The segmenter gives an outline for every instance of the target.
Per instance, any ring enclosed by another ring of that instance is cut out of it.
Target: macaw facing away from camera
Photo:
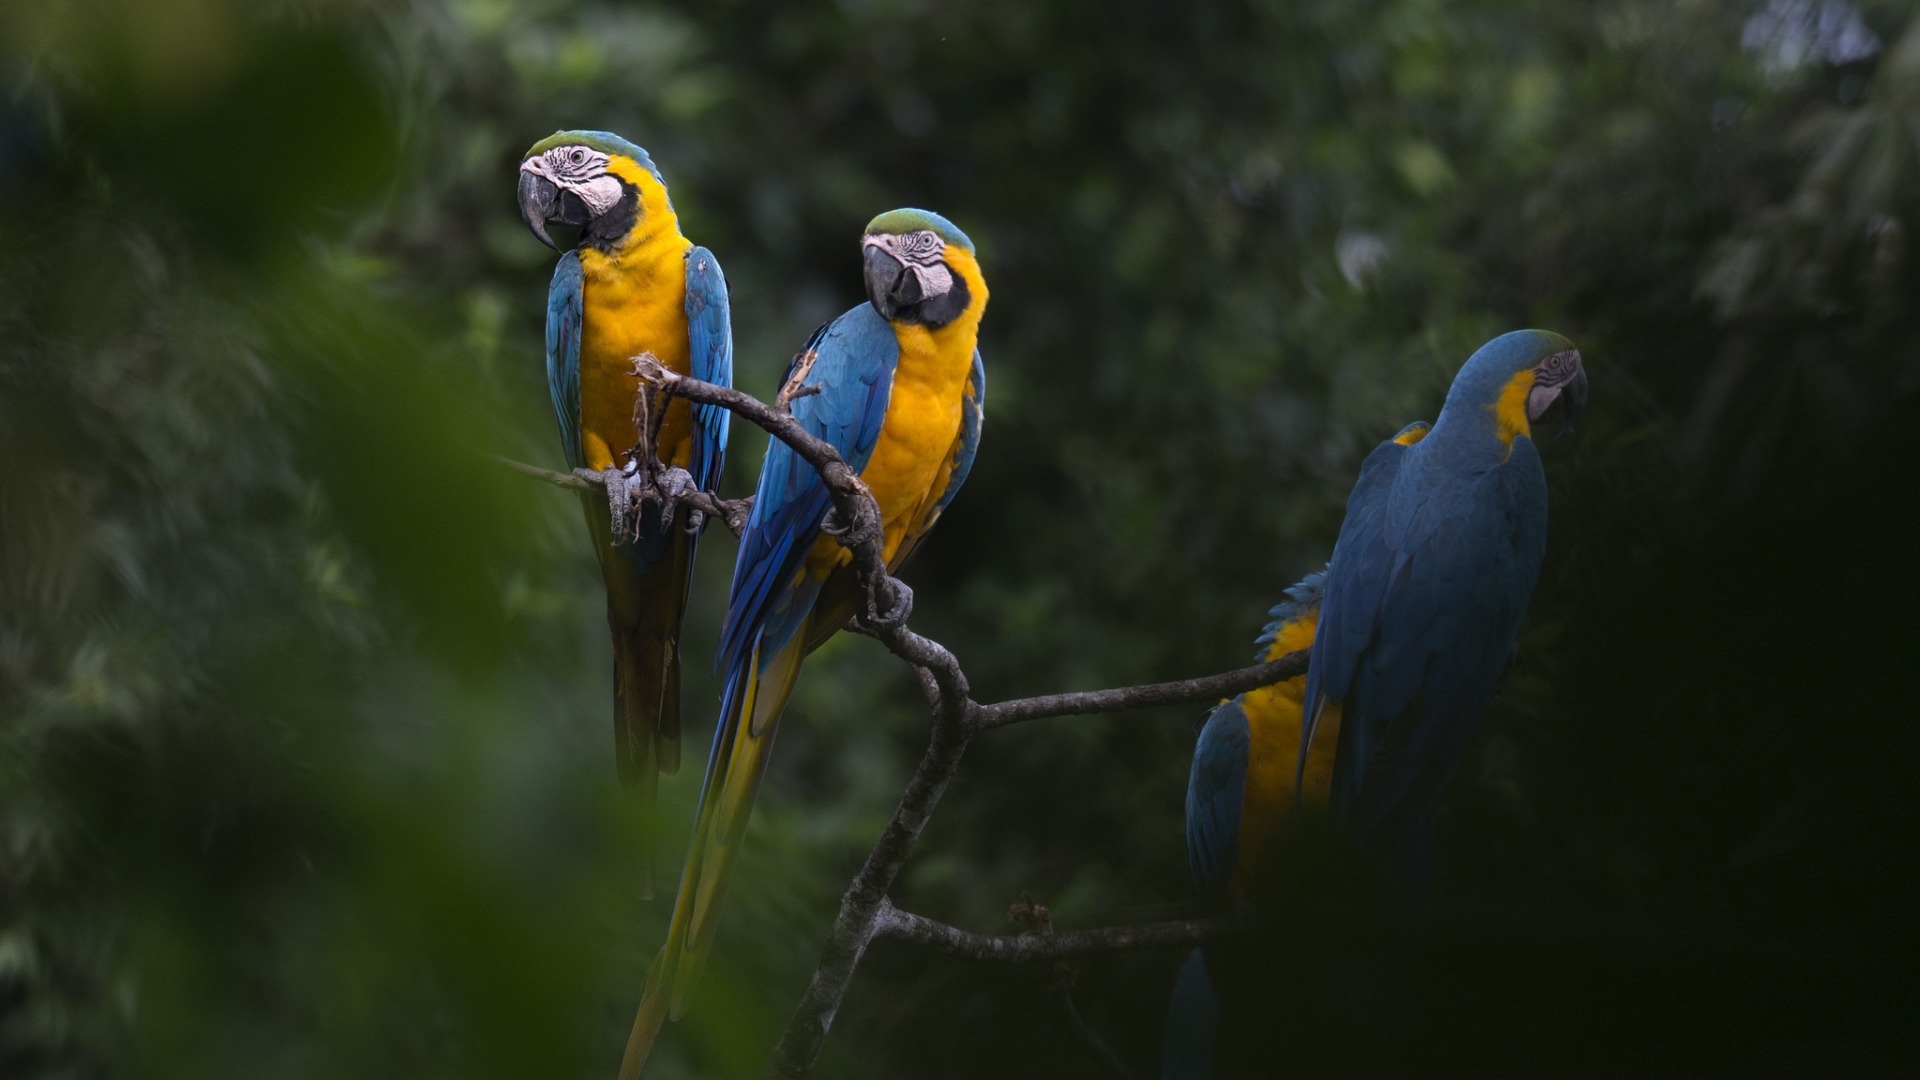
[[[1368,456],[1353,489],[1328,572],[1306,685],[1302,754],[1311,755],[1320,728],[1336,704],[1342,711],[1328,800],[1334,817],[1374,854],[1390,877],[1417,892],[1426,880],[1439,795],[1496,690],[1540,569],[1547,535],[1547,488],[1531,426],[1556,413],[1578,417],[1588,394],[1580,353],[1560,335],[1529,329],[1499,336],[1478,349],[1458,373],[1432,430],[1416,443],[1385,442]],[[1305,769],[1297,769],[1304,797]]]
[[[1260,879],[1271,873],[1273,842],[1299,805],[1317,809],[1327,802],[1341,708],[1332,704],[1321,719],[1328,736],[1312,746],[1303,770],[1299,767],[1305,674],[1249,691],[1217,706],[1205,717],[1197,737],[1187,793],[1186,816],[1189,865],[1197,914],[1217,917],[1258,898]],[[1219,1049],[1221,1014],[1217,988],[1203,949],[1195,948],[1179,971],[1170,1003],[1163,1054],[1163,1080],[1208,1080],[1215,1075]],[[1313,646],[1326,573],[1321,570],[1284,591],[1288,599],[1269,610],[1270,621],[1257,640],[1256,662],[1269,662]],[[1417,421],[1393,437],[1402,446],[1419,442],[1431,426]],[[1295,798],[1295,775],[1302,777],[1299,799]]]
[[[1186,800],[1187,849],[1197,912],[1204,917],[1225,914],[1245,895],[1247,881],[1257,873],[1269,840],[1293,810],[1294,762],[1298,748],[1304,675],[1246,692],[1216,706],[1204,719],[1196,741]],[[1214,1076],[1219,1048],[1220,1006],[1204,948],[1195,948],[1181,967],[1170,1003],[1163,1054],[1163,1080],[1206,1080]],[[1312,645],[1324,573],[1315,573],[1285,591],[1289,599],[1271,609],[1269,622],[1258,641],[1257,661],[1266,662]],[[1332,753],[1320,751],[1307,769],[1309,803],[1323,801]]]
[[[679,374],[731,386],[732,348],[727,288],[715,256],[682,236],[661,175],[643,149],[609,132],[561,131],[530,147],[519,169],[518,201],[527,224],[541,241],[557,249],[546,228],[554,224],[580,227],[579,242],[558,261],[549,294],[546,338],[549,387],[568,465],[604,474],[608,498],[583,497],[591,539],[603,574],[614,659],[614,729],[619,774],[642,791],[650,819],[659,775],[678,771],[680,678],[678,641],[693,567],[698,525],[685,508],[663,521],[659,504],[649,502],[636,522],[628,522],[628,483],[642,464],[634,455],[642,436],[639,413],[659,399],[643,401],[632,358],[645,351]],[[730,413],[676,399],[654,421],[654,453],[665,466],[686,471],[696,489],[713,490],[721,475]],[[645,887],[651,893],[651,838],[647,839]]]
[[[984,378],[976,332],[989,294],[970,240],[939,214],[905,208],[880,215],[867,225],[862,244],[868,300],[817,330],[789,369],[781,394],[804,429],[832,444],[877,500],[883,524],[882,553],[889,568],[897,568],[929,531],[962,485],[976,453],[983,414]],[[621,1069],[621,1077],[637,1076],[665,1019],[677,1019],[711,944],[732,861],[736,858],[779,719],[805,656],[848,622],[864,598],[847,548],[821,528],[832,501],[817,471],[782,442],[770,439],[750,519],[741,540],[717,661],[726,676],[720,715],[667,940],[651,971]]]

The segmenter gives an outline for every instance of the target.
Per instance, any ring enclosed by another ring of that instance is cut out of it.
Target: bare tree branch
[[[498,463],[523,474],[540,479],[559,487],[582,492],[604,490],[604,480],[590,480],[572,473],[558,472],[490,453],[490,458]]]
[[[760,427],[783,442],[817,471],[830,491],[841,525],[835,534],[853,553],[863,580],[870,580],[875,574],[886,575],[879,548],[882,531],[880,512],[869,491],[832,445],[806,431],[787,409],[770,406],[739,390],[680,375],[659,362],[651,353],[641,353],[633,359],[635,376],[667,393],[693,402],[723,407]]]
[[[955,735],[950,726],[936,722],[935,733],[896,810],[842,900],[826,949],[773,1055],[769,1072],[779,1078],[807,1077],[862,955],[879,930],[882,913],[892,909],[886,895],[957,767],[967,739]]]
[[[930,671],[943,694],[939,718],[955,724],[963,720],[971,701],[967,680],[955,657],[941,645],[906,629],[905,622],[911,608],[912,591],[891,575],[882,555],[883,526],[879,509],[869,490],[831,444],[810,434],[786,408],[771,406],[741,391],[681,375],[665,367],[649,353],[634,357],[636,376],[668,393],[697,403],[721,406],[752,422],[789,446],[818,472],[831,494],[834,511],[824,529],[851,551],[855,568],[869,596],[863,621],[888,648],[910,664]],[[805,386],[783,388],[784,403],[816,392]]]
[[[1230,919],[1179,920],[1074,931],[1004,935],[974,934],[899,908],[883,900],[877,929],[878,936],[910,943],[962,959],[1002,963],[1029,963],[1064,960],[1105,953],[1149,949],[1186,949],[1229,934],[1235,929]]]
[[[678,492],[674,500],[724,523],[736,537],[743,533],[754,500],[751,496],[736,500],[724,500],[709,491]],[[607,483],[605,475],[586,469],[576,469],[569,473],[558,472],[497,455],[489,455],[494,460],[510,469],[566,489],[581,492],[604,492]]]
[[[1301,649],[1270,661],[1227,673],[1186,680],[1097,691],[1084,691],[1017,699],[977,708],[972,713],[969,732],[976,733],[1035,719],[1114,712],[1217,699],[1297,677],[1305,673],[1309,654]]]
[[[820,528],[848,549],[867,602],[848,628],[877,639],[912,668],[929,705],[933,735],[887,825],[844,894],[823,955],[773,1055],[768,1071],[781,1079],[808,1077],[863,953],[876,937],[887,936],[971,959],[1016,962],[1055,960],[1106,952],[1188,946],[1229,931],[1225,920],[1167,922],[1072,932],[993,936],[973,935],[893,907],[886,896],[954,775],[968,742],[979,732],[1039,718],[1110,712],[1214,699],[1295,676],[1305,671],[1306,653],[1295,653],[1268,663],[1204,678],[1115,689],[1015,699],[988,706],[975,703],[965,671],[948,648],[907,628],[913,592],[892,576],[884,557],[882,517],[871,492],[833,446],[809,433],[789,411],[790,403],[820,391],[805,383],[808,367],[800,363],[773,406],[738,390],[680,375],[646,352],[634,357],[634,374],[660,396],[659,412],[672,397],[724,408],[769,432],[814,468],[829,491],[833,507]],[[661,492],[725,521],[739,534],[747,521],[750,500],[723,501],[711,492]],[[607,485],[605,477],[585,470],[564,474],[502,459],[511,468],[572,490],[589,492]],[[659,463],[650,461],[641,472],[656,477]]]

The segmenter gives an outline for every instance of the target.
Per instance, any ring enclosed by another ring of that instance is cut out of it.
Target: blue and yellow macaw
[[[1263,879],[1273,872],[1273,843],[1299,806],[1316,809],[1327,803],[1341,709],[1336,703],[1325,709],[1321,722],[1327,736],[1311,745],[1303,769],[1299,763],[1306,676],[1302,675],[1244,693],[1215,707],[1204,720],[1197,737],[1187,793],[1186,816],[1189,866],[1197,914],[1214,917],[1258,901]],[[1163,1056],[1163,1080],[1207,1080],[1215,1075],[1220,1043],[1219,992],[1203,949],[1194,949],[1179,972],[1170,1002]],[[1326,573],[1321,570],[1285,590],[1286,600],[1269,610],[1270,620],[1257,640],[1256,662],[1267,662],[1313,647]],[[1417,421],[1394,435],[1393,442],[1405,446],[1419,441],[1431,426]]]
[[[578,244],[560,256],[549,292],[546,338],[549,387],[568,465],[603,473],[608,499],[583,498],[589,530],[603,575],[614,658],[615,746],[620,777],[641,790],[650,818],[660,772],[675,773],[679,763],[680,635],[699,529],[685,508],[665,520],[659,503],[648,503],[636,521],[628,522],[628,483],[648,463],[638,458],[642,411],[659,407],[656,394],[643,399],[632,358],[647,351],[676,373],[731,386],[732,345],[726,284],[715,256],[682,235],[663,180],[645,150],[609,132],[561,131],[532,145],[520,165],[518,195],[524,219],[540,241],[558,249],[546,229],[553,223],[581,228]],[[712,491],[721,476],[730,413],[676,399],[653,422],[653,452],[683,485]],[[651,888],[651,840],[647,841],[645,886]]]
[[[1260,871],[1271,841],[1295,810],[1294,783],[1300,740],[1305,675],[1243,693],[1215,707],[1205,718],[1196,741],[1187,794],[1186,816],[1189,865],[1197,910],[1204,915],[1225,914],[1247,895],[1249,881]],[[1313,645],[1325,573],[1319,571],[1286,590],[1287,600],[1270,610],[1271,621],[1260,636],[1258,661],[1266,662]],[[1323,805],[1332,772],[1333,754],[1330,742],[1315,745],[1304,769],[1303,804]],[[1340,722],[1336,705],[1325,721],[1330,728]]]
[[[970,240],[945,218],[927,211],[904,209],[882,214],[867,225],[862,244],[868,300],[816,331],[787,373],[781,394],[804,429],[832,444],[877,500],[883,524],[882,555],[896,569],[928,533],[965,480],[976,452],[983,415],[984,375],[976,335],[989,294]],[[720,716],[667,940],[651,971],[622,1065],[621,1077],[637,1076],[665,1019],[679,1017],[714,935],[731,865],[739,849],[780,716],[806,655],[848,622],[865,595],[850,566],[851,552],[822,529],[831,499],[817,472],[782,442],[771,439],[738,557],[717,660],[726,677]]]
[[[1189,866],[1197,913],[1206,916],[1224,915],[1248,899],[1249,884],[1262,872],[1273,839],[1295,810],[1294,788],[1304,687],[1303,675],[1247,692],[1215,707],[1204,720],[1197,737],[1187,792],[1186,815]],[[1177,977],[1170,1004],[1163,1055],[1163,1080],[1210,1080],[1216,1073],[1221,1021],[1218,993],[1204,949],[1194,949]],[[1270,610],[1271,620],[1258,640],[1257,661],[1266,662],[1311,646],[1314,637],[1324,572],[1312,574],[1286,591],[1288,599]],[[1317,745],[1306,766],[1304,803],[1323,804],[1334,757],[1329,743]],[[1337,706],[1326,723],[1338,724]]]
[[[1560,412],[1575,417],[1586,404],[1587,382],[1580,355],[1565,337],[1529,329],[1499,336],[1478,349],[1458,373],[1432,430],[1415,443],[1385,442],[1367,457],[1350,497],[1329,570],[1306,685],[1301,754],[1308,756],[1334,705],[1342,710],[1328,799],[1333,816],[1379,859],[1388,876],[1417,891],[1426,880],[1439,795],[1496,690],[1540,569],[1546,540],[1547,488],[1531,425]]]

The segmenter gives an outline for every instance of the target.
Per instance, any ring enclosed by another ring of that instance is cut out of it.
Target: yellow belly
[[[640,438],[636,412],[640,385],[633,373],[633,356],[649,351],[666,367],[681,374],[690,374],[690,352],[685,307],[685,252],[692,244],[676,233],[613,256],[591,249],[581,251],[583,326],[580,360],[580,436],[582,457],[589,468],[601,469],[624,464]],[[691,459],[692,417],[689,403],[675,399],[657,429],[656,450],[664,463],[685,467]]]

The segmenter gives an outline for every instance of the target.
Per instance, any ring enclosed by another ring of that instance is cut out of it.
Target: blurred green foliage
[[[1685,1061],[1704,1071],[1893,1075],[1912,1069],[1916,877],[1913,458],[1904,441],[1920,417],[1920,27],[1904,4],[1269,0],[1205,4],[714,0],[710,3],[97,0],[0,8],[0,1016],[0,1074],[27,1077],[596,1076],[611,1070],[667,908],[635,899],[635,811],[614,784],[598,582],[569,496],[504,472],[485,453],[557,464],[539,348],[549,253],[524,233],[511,204],[518,152],[555,128],[607,127],[651,149],[692,237],[720,254],[733,288],[740,386],[764,394],[807,331],[858,300],[857,228],[891,205],[938,208],[974,236],[994,291],[982,338],[994,388],[980,464],[915,567],[916,627],[951,645],[986,698],[1204,673],[1244,662],[1267,603],[1326,556],[1359,457],[1411,418],[1431,417],[1458,362],[1496,331],[1541,324],[1581,343],[1597,394],[1590,427],[1547,447],[1554,535],[1518,665],[1452,795],[1441,833],[1440,899],[1529,913],[1433,961],[1428,1072],[1511,1067],[1516,1046],[1550,1072]],[[922,748],[925,720],[908,677],[870,641],[841,639],[810,660],[757,814],[714,960],[688,1017],[663,1039],[660,1077],[753,1073],[811,970],[836,900]],[[1184,911],[1180,813],[1193,711],[1033,724],[977,743],[897,891],[903,905],[985,932],[1023,889],[1078,927]],[[987,970],[879,946],[830,1037],[823,1076],[1100,1076],[1053,1003],[1050,972]],[[1138,1074],[1151,1072],[1173,956],[1088,962],[1076,974],[1080,1008]],[[687,636],[695,663],[717,631],[732,548],[711,536]],[[737,437],[726,490],[749,489],[762,440]],[[663,795],[669,820],[686,820],[698,781],[691,766]],[[690,677],[688,724],[702,746],[712,681]]]

